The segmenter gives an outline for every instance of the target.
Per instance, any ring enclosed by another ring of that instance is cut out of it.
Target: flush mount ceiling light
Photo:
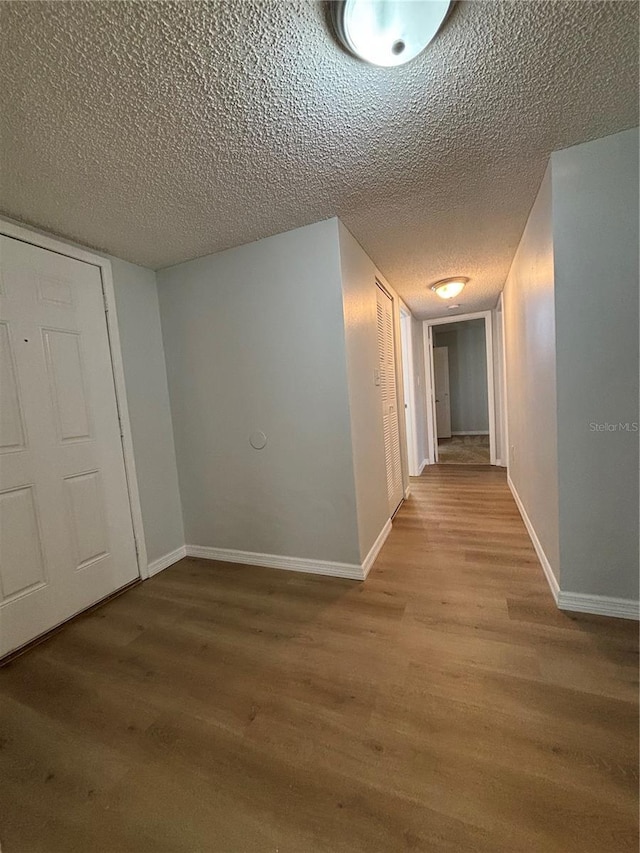
[[[452,4],[451,0],[338,0],[329,4],[336,32],[346,48],[357,57],[371,64],[388,67],[406,63],[423,51],[436,35],[447,15]]]
[[[440,280],[431,286],[431,288],[441,299],[450,299],[454,298],[460,294],[469,280],[467,277],[457,277]]]

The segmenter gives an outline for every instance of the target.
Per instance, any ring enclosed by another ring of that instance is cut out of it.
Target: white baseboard
[[[468,431],[452,431],[451,434],[452,436],[475,435],[488,435],[490,434],[488,430],[478,431],[466,430]]]
[[[181,547],[148,564],[148,575],[150,577],[169,567],[187,555],[186,546],[181,546]]]
[[[418,475],[420,475],[423,473],[424,469],[429,463],[428,459],[423,459],[419,469]]]
[[[508,473],[507,476],[507,482],[515,501],[530,537],[555,601],[557,606],[560,591],[558,582],[548,560],[523,504]]]
[[[579,612],[634,620],[638,621],[640,617],[640,603],[636,600],[625,599],[570,592],[560,590],[558,600],[558,607],[562,610]]]
[[[392,523],[390,519],[388,519],[365,559],[362,564],[361,569],[363,578],[365,580],[387,538],[392,528]]]
[[[406,500],[410,497],[411,493],[411,489],[408,485],[404,492],[404,499]]]
[[[510,477],[507,474],[507,482],[517,505],[540,561],[546,578],[557,606],[560,610],[636,620],[640,620],[640,604],[637,600],[625,599],[571,592],[560,589],[559,585],[520,498]]]
[[[350,564],[253,552],[194,545],[186,545],[187,556],[239,564],[254,565],[292,571],[361,580],[365,579],[362,568],[359,564]]]
[[[368,574],[391,529],[391,521],[388,520],[364,561],[361,565],[269,554],[195,545],[186,545],[186,556],[237,564],[252,565],[291,571],[358,580],[363,581]]]

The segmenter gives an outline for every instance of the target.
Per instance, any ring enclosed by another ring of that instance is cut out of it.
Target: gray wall
[[[349,563],[360,563],[353,465],[337,222],[333,219],[160,271],[158,275],[161,313],[187,544]],[[267,446],[258,452],[249,445],[249,435],[260,429],[268,436]]]
[[[111,257],[111,261],[128,405],[148,561],[152,562],[184,545],[184,535],[162,338],[155,272]]]
[[[374,384],[374,371],[379,363],[377,338],[376,277],[380,274],[362,248],[343,225],[339,222],[339,237],[344,313],[344,323],[354,469],[358,513],[360,557],[363,561],[389,517],[380,387]]]
[[[556,365],[551,173],[548,167],[527,222],[504,288],[503,299],[505,326],[507,413],[509,444],[509,474],[556,578],[560,579],[558,508],[558,470],[556,404]]]
[[[452,433],[489,432],[485,324],[483,319],[478,319],[433,327],[434,347],[447,346],[448,350],[450,389],[451,426]]]
[[[553,183],[553,217],[555,256],[555,300],[557,339],[558,443],[560,515],[560,554],[563,590],[634,599],[638,599],[638,433],[618,429],[617,424],[638,422],[638,228],[638,130],[634,129],[552,154]],[[615,424],[615,430],[597,431],[592,425]]]

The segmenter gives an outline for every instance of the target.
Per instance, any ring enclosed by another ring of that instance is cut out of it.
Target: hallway
[[[454,851],[576,853],[635,850],[637,813],[637,625],[624,621],[558,612],[501,470],[478,466],[435,466],[412,480],[412,495],[395,517],[392,533],[365,583],[187,558],[77,621],[0,671],[0,837],[5,853],[209,851],[213,853],[381,853]]]

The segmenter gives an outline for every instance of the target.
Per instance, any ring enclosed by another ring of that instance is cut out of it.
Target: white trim
[[[492,311],[483,312],[485,315],[485,337],[487,368],[488,410],[489,420],[490,465],[496,465],[496,426],[495,421],[496,417],[495,404],[495,400],[493,342]]]
[[[391,520],[389,518],[362,564],[351,564],[253,552],[204,546],[185,545],[186,556],[237,564],[252,565],[270,568],[358,580],[362,581],[366,578],[377,556],[392,528]]]
[[[485,344],[489,427],[490,465],[496,465],[495,391],[494,382],[492,311],[485,311],[426,320],[424,322],[426,374],[428,387],[427,392],[427,429],[429,444],[429,463],[434,464],[438,462],[437,434],[435,408],[433,350],[433,326],[444,325],[476,319],[484,319],[485,327]],[[466,434],[475,434],[468,431]]]
[[[501,331],[500,335],[502,344],[502,390],[502,454],[506,457],[502,461],[502,467],[509,470],[509,460],[511,457],[509,450],[509,416],[507,372],[507,326],[504,309],[504,290],[497,301],[500,306],[500,323]]]
[[[453,432],[452,430],[451,436],[475,435],[488,435],[490,434],[489,430],[467,430],[463,431],[459,431]]]
[[[521,499],[509,475],[507,473],[507,482],[531,540],[552,593],[556,605],[558,605],[560,591],[558,582],[535,531],[526,511]]]
[[[560,590],[557,607],[564,611],[572,611],[634,620],[638,621],[640,617],[640,602],[636,600],[625,599],[570,592]]]
[[[148,576],[151,577],[163,570],[174,564],[186,556],[186,546],[182,546],[177,549],[153,561],[148,564]]]
[[[114,290],[111,267],[111,262],[106,258],[0,216],[0,234],[90,264],[99,268],[107,311],[106,318],[116,398],[123,433],[122,438],[123,454],[133,531],[136,548],[139,576],[144,579],[148,577],[148,567],[143,524],[127,400]]]
[[[260,566],[285,570],[347,578],[357,580],[364,580],[361,565],[334,562],[261,553],[194,545],[186,545],[186,556],[239,564]]]
[[[365,559],[362,564],[361,568],[363,579],[366,579],[379,553],[392,529],[392,524],[391,519],[388,519]]]
[[[435,419],[435,407],[433,345],[432,327],[425,322],[423,326],[425,369],[425,389],[427,416],[426,422],[427,434],[427,450],[428,454],[427,465],[438,463],[437,429]]]
[[[453,315],[444,317],[428,319],[422,322],[431,326],[438,325],[447,325],[467,320],[480,319],[486,317],[486,314],[491,313],[490,309],[489,311],[485,311],[475,312],[458,315]]]
[[[498,357],[500,361],[501,399],[501,409],[500,414],[502,427],[501,434],[501,440],[502,446],[500,450],[501,461],[495,464],[508,469],[509,465],[509,440],[507,375],[506,332],[505,307],[504,301],[503,292],[501,292],[495,310],[500,314],[500,350]]]
[[[420,475],[424,472],[425,467],[429,465],[429,463],[428,459],[423,459],[423,460],[419,468],[419,475]]]
[[[413,353],[412,326],[413,317],[408,308],[400,301],[400,343],[402,367],[403,393],[405,384],[408,389],[408,394],[404,401],[405,405],[404,409],[406,428],[408,470],[409,476],[415,476],[418,466],[415,392]]]
[[[404,492],[404,498],[405,500],[409,499],[411,494],[411,489],[408,485]]]

